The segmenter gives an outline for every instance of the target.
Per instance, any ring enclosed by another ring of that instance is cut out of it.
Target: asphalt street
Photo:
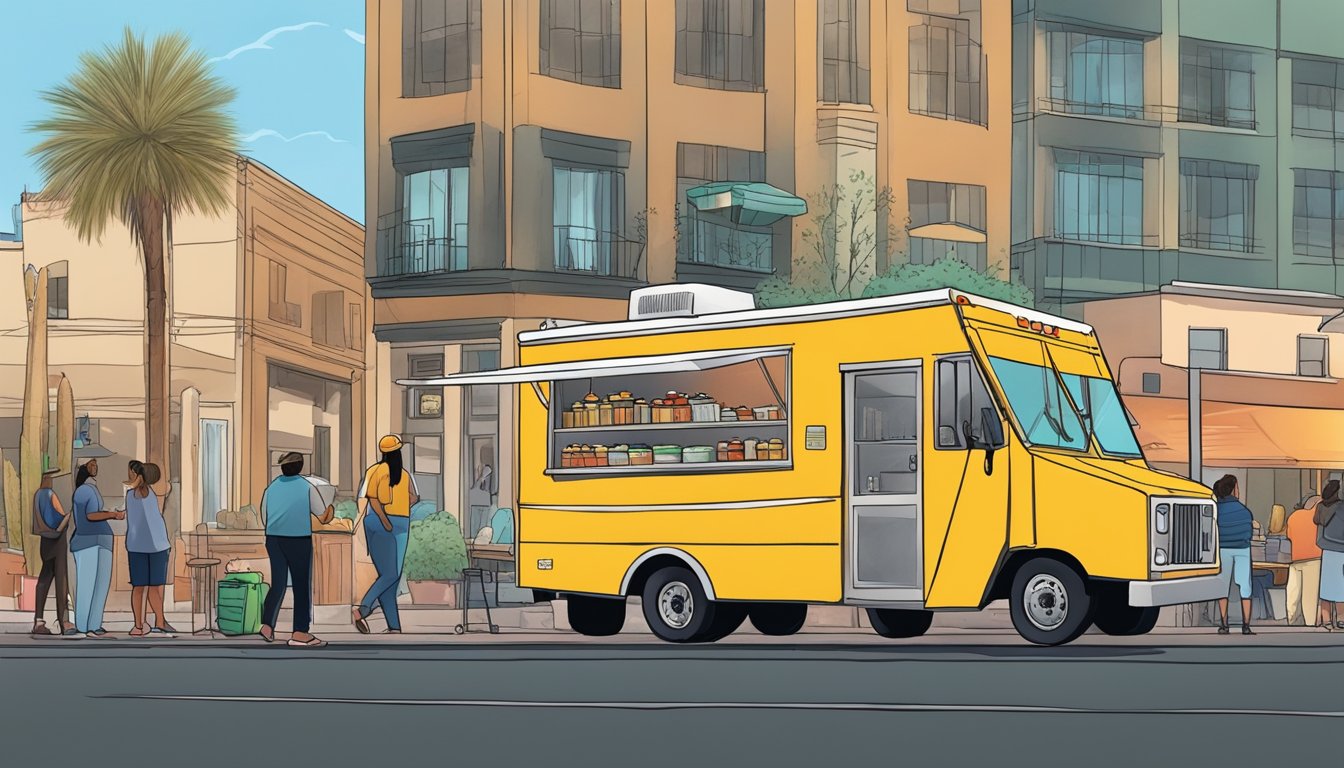
[[[1344,647],[1212,642],[1181,647],[1088,645],[1048,648],[1009,645],[731,644],[710,646],[533,644],[425,646],[403,643],[299,651],[259,645],[163,646],[58,642],[0,647],[0,728],[6,765],[342,765],[635,766],[1065,765],[1114,766],[1344,764]]]

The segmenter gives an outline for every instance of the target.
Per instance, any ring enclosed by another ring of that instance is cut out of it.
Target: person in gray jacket
[[[1340,482],[1332,479],[1323,489],[1322,500],[1316,507],[1315,523],[1319,526],[1317,543],[1322,551],[1319,600],[1320,624],[1328,630],[1344,629],[1344,615],[1340,615],[1339,608],[1344,602],[1344,505],[1340,498]]]

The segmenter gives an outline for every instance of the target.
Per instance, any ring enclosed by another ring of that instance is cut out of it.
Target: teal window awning
[[[751,226],[766,226],[786,217],[798,216],[807,212],[807,201],[778,188],[761,182],[736,182],[726,181],[701,185],[688,190],[686,194],[688,201],[697,211],[722,213],[727,215],[736,223]]]

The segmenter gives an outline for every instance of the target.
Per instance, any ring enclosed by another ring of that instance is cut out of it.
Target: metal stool
[[[488,631],[492,634],[499,634],[499,627],[493,623],[491,615],[489,598],[485,588],[484,568],[466,568],[462,570],[463,578],[462,611],[462,622],[455,627],[455,633],[460,635],[470,631],[469,611],[470,583],[472,575],[476,576],[480,584],[486,612]]]
[[[214,609],[216,596],[215,589],[215,567],[221,564],[221,560],[208,557],[198,557],[187,560],[186,566],[192,569],[198,583],[200,579],[205,578],[204,603],[206,619],[204,629],[196,629],[196,612],[193,607],[192,616],[193,635],[202,634],[208,634],[212,639],[215,635]]]

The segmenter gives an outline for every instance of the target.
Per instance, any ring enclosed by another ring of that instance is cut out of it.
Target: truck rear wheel
[[[744,622],[748,614],[746,605],[742,603],[715,601],[713,621],[705,635],[696,640],[700,642],[716,642],[734,633]]]
[[[933,612],[926,610],[868,608],[866,613],[875,632],[884,638],[909,638],[921,636],[931,627]]]
[[[1094,622],[1097,628],[1108,635],[1117,636],[1134,636],[1146,634],[1156,626],[1160,613],[1160,607],[1144,607],[1132,606],[1127,603],[1127,591],[1118,589],[1109,594],[1105,595],[1098,601]]]
[[[626,611],[625,600],[577,595],[567,595],[567,614],[570,625],[575,631],[586,636],[610,636],[619,633],[623,627]]]
[[[708,598],[697,577],[689,569],[679,566],[667,566],[653,573],[645,584],[642,596],[642,607],[647,624],[654,635],[665,641],[677,643],[701,642],[713,636],[715,604]]]
[[[758,603],[750,606],[748,613],[752,626],[763,635],[772,636],[788,636],[797,633],[805,623],[808,609],[806,604],[788,603]]]
[[[1029,561],[1018,570],[1014,578],[1010,600],[1010,613],[1015,628],[1022,637],[1032,643],[1052,646],[1070,642],[1083,634],[1091,624],[1093,603],[1082,576],[1072,568],[1056,560],[1042,557]]]

